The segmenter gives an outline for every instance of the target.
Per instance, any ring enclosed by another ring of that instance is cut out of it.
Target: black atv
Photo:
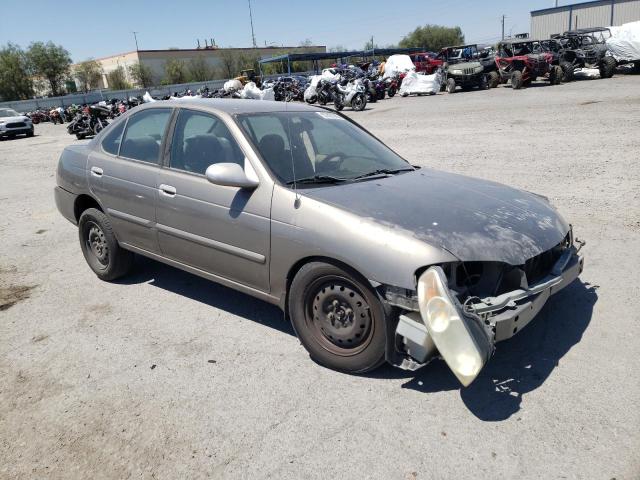
[[[559,52],[559,64],[563,71],[563,81],[568,82],[574,80],[574,74],[577,69],[588,68],[598,68],[600,73],[600,78],[611,78],[615,72],[617,66],[617,62],[613,57],[606,55],[607,51],[606,40],[612,36],[608,28],[598,27],[593,28],[568,31],[554,39],[563,47]]]

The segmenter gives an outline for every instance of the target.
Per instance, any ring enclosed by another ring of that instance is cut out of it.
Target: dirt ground
[[[462,388],[440,360],[413,374],[387,367],[367,376],[349,376],[324,369],[311,361],[276,307],[149,260],[139,259],[133,276],[117,284],[101,283],[86,266],[79,247],[76,229],[59,215],[53,201],[56,162],[63,147],[75,141],[61,126],[37,125],[35,138],[0,142],[0,479],[202,478],[347,479],[515,478],[640,479],[640,378],[635,366],[640,353],[640,286],[640,76],[617,76],[610,80],[583,81],[555,87],[540,83],[522,92],[503,87],[489,91],[386,100],[349,114],[412,162],[498,181],[546,195],[573,225],[577,237],[587,240],[585,269],[581,279],[551,299],[538,318],[509,341],[499,344],[493,359],[469,388]]]

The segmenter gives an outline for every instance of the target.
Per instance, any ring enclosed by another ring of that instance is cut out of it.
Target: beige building
[[[235,56],[239,58],[255,57],[260,58],[267,58],[288,53],[326,53],[326,46],[284,47],[242,48],[221,48],[213,47],[190,49],[144,50],[133,51],[96,59],[102,67],[102,83],[98,88],[109,88],[107,75],[119,67],[123,67],[127,80],[130,84],[135,85],[135,81],[131,77],[129,70],[130,66],[140,63],[148,67],[151,71],[154,84],[159,85],[165,76],[165,63],[170,59],[182,61],[188,66],[190,61],[199,57],[205,60],[206,65],[213,71],[219,72],[224,69],[224,63]],[[75,81],[79,88],[79,82]]]
[[[627,23],[640,20],[640,0],[602,0],[598,1],[590,1],[533,11],[531,13],[531,24],[530,37],[538,39],[546,39],[555,34],[561,34],[566,31],[582,28],[617,26]]]

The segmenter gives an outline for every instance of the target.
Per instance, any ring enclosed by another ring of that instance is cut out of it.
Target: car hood
[[[25,116],[21,115],[17,116],[7,117],[0,117],[0,122],[5,123],[21,122],[25,122],[29,120],[29,118]]]
[[[562,241],[570,227],[544,197],[489,181],[423,168],[416,171],[383,178],[304,190],[303,194],[316,200],[332,205],[400,232],[406,233],[433,246],[445,249],[462,261],[497,261],[520,266],[527,260],[553,247]]]
[[[469,68],[477,68],[482,66],[479,62],[475,61],[473,62],[467,62],[451,63],[448,68],[451,70],[458,69],[463,70]]]

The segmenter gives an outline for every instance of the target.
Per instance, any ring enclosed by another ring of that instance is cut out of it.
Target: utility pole
[[[252,40],[253,48],[257,48],[257,46],[254,31],[252,16],[251,1],[252,0],[248,0],[249,9],[250,17],[251,30],[252,36]]]
[[[505,38],[505,21],[506,15],[503,14],[502,17],[501,21],[502,27],[502,40],[506,39]]]
[[[140,50],[139,49],[137,39],[137,33],[140,33],[135,31],[134,31],[131,33],[133,33],[135,41],[136,47],[136,51]]]

